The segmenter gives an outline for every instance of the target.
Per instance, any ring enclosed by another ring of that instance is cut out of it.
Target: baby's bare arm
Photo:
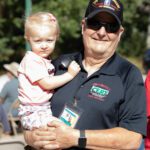
[[[78,74],[80,70],[80,66],[74,61],[72,61],[69,66],[68,69],[69,70],[65,73],[61,75],[58,75],[50,77],[49,76],[42,79],[38,81],[38,83],[43,89],[47,90],[51,90],[59,87],[65,84],[70,81]]]
[[[78,74],[80,70],[80,66],[75,62],[77,61],[72,61],[68,67],[68,72],[72,77],[73,78]]]

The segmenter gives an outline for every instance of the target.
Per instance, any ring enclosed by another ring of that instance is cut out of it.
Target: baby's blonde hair
[[[54,15],[48,12],[39,12],[35,13],[26,18],[25,23],[25,34],[24,36],[26,40],[29,35],[30,31],[30,29],[31,31],[35,24],[36,25],[46,25],[51,27],[55,29],[57,34],[58,34],[59,37],[60,31],[60,30],[57,19],[56,18]]]

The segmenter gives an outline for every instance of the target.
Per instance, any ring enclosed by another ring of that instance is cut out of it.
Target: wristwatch
[[[81,148],[85,148],[86,146],[87,139],[86,138],[85,134],[85,130],[80,130],[80,136],[78,140],[78,146]]]

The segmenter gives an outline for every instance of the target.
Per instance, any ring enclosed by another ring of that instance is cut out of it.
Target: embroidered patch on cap
[[[100,2],[99,0],[95,0],[94,2],[93,0],[93,4],[95,7],[104,8],[108,8],[113,10],[117,10],[121,8],[120,7],[117,1],[115,0],[107,0]]]

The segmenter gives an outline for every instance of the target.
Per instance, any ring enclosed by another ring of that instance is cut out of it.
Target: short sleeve
[[[119,126],[122,127],[123,127],[129,130],[134,131],[141,134],[145,136],[146,134],[146,98],[144,85],[141,73],[140,72],[137,68],[133,67],[128,73],[128,74],[125,80],[126,80],[124,87],[124,99],[121,104],[120,106],[119,113],[119,121],[120,119]]]
[[[23,73],[23,75],[24,73],[26,77],[33,83],[45,77],[49,76],[48,69],[46,66],[46,62],[41,58],[37,56],[36,56],[30,52],[31,53],[27,53],[25,57],[22,61],[19,68],[19,72]]]

